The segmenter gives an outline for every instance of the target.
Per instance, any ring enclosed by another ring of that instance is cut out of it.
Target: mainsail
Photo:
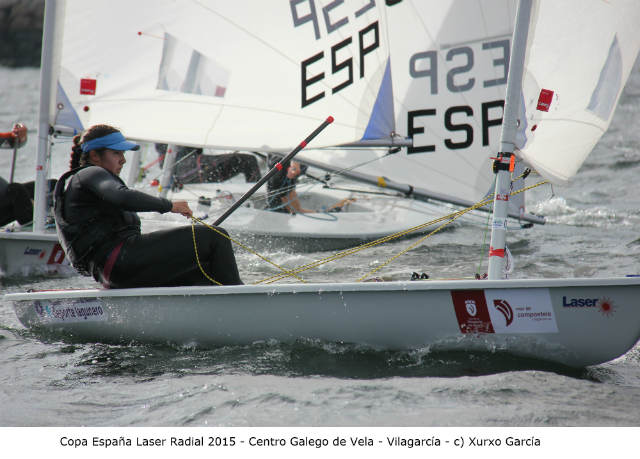
[[[67,0],[60,83],[62,91],[76,116],[65,116],[85,126],[104,122],[121,128],[128,137],[142,141],[213,148],[270,152],[286,152],[330,114],[337,120],[311,146],[334,149],[302,151],[298,157],[326,170],[356,170],[349,177],[377,183],[379,178],[419,195],[467,206],[480,200],[493,189],[489,158],[496,152],[503,109],[515,0],[375,2],[324,2],[308,0],[265,2],[206,0],[180,2],[144,0],[136,1]],[[511,214],[542,223],[541,218],[524,214],[524,193],[512,199]],[[403,145],[411,145],[389,156],[387,149],[372,150],[371,145]],[[343,145],[364,145],[362,149],[338,149]]]
[[[356,167],[358,172],[421,188],[432,195],[448,196],[456,200],[477,202],[491,189],[493,180],[489,158],[496,153],[500,132],[515,8],[515,0],[449,1],[424,1],[404,0],[386,8],[397,133],[400,137],[411,137],[414,145],[389,156],[386,149],[375,152],[381,159]],[[344,150],[332,152],[305,151],[300,156],[346,169],[372,160],[374,152],[361,150]]]
[[[146,0],[131,1],[67,0],[60,83],[84,128],[97,123],[109,123],[121,128],[128,137],[142,141],[215,148],[266,151],[288,151],[331,114],[336,122],[314,142],[315,146],[334,145],[358,141],[371,131],[372,113],[388,67],[389,54],[383,3],[379,2],[335,2],[325,5],[309,0],[271,2],[211,0],[186,1]],[[376,120],[393,119],[392,114],[377,114]],[[379,107],[393,110],[392,106]]]
[[[534,2],[529,34],[523,86],[524,115],[520,121],[521,129],[518,144],[521,156],[545,177],[556,182],[565,182],[575,174],[611,122],[615,107],[640,49],[640,34],[637,29],[640,22],[640,3],[636,0],[564,0],[560,2]],[[579,18],[575,18],[576,11],[580,13]]]

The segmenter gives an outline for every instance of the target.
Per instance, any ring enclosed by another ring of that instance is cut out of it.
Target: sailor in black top
[[[74,267],[84,275],[91,275],[106,287],[119,288],[153,286],[212,285],[198,267],[194,251],[192,229],[188,226],[141,234],[140,221],[136,211],[172,212],[189,217],[193,214],[185,201],[171,201],[128,188],[118,176],[125,162],[124,151],[140,148],[137,144],[127,141],[118,130],[106,125],[98,125],[89,129],[82,138],[75,136],[72,156],[71,169],[58,180],[55,192],[56,225],[61,242]],[[207,274],[223,285],[242,284],[230,241],[221,235],[203,226],[195,226],[199,259]]]
[[[288,164],[284,164],[283,167],[270,178],[267,184],[268,194],[266,209],[271,211],[295,214],[300,213],[340,212],[345,205],[355,202],[356,198],[345,198],[325,209],[317,210],[303,208],[301,204],[296,190],[296,186],[298,177],[306,172],[307,167],[296,161],[291,160]]]
[[[34,181],[20,183],[14,182],[10,176],[11,183],[7,182],[4,178],[0,177],[0,227],[16,221],[23,227],[32,223],[33,215],[33,204],[35,185]],[[12,131],[5,133],[0,133],[0,149],[9,148],[18,149],[27,143],[27,127],[21,123],[16,123],[13,127]],[[49,199],[52,195],[56,180],[48,180],[47,185],[47,208],[51,207]]]

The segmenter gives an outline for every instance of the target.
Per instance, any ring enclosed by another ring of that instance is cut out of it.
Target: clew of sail
[[[317,2],[302,0],[275,2],[204,0],[185,2],[150,0],[131,1],[67,0],[62,63],[60,82],[83,127],[98,123],[108,123],[119,127],[132,139],[171,144],[264,151],[287,151],[297,144],[302,133],[310,132],[330,114],[337,122],[313,143],[318,146],[335,145],[357,141],[365,136],[387,67],[389,52],[382,2],[332,3],[323,7]]]
[[[615,107],[640,49],[640,35],[637,29],[640,22],[640,3],[635,0],[565,0],[561,2],[535,2],[531,19],[523,84],[524,115],[521,119],[517,146],[520,150],[519,155],[545,177],[555,182],[564,183],[575,174],[611,122]]]

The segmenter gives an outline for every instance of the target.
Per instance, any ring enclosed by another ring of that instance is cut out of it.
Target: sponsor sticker
[[[460,329],[462,333],[495,333],[492,324],[483,290],[467,290],[465,291],[451,291],[454,306]]]
[[[95,95],[96,93],[97,81],[96,79],[87,78],[83,78],[80,82],[80,94],[83,95]]]
[[[27,246],[26,246],[24,251],[23,254],[26,255],[34,255],[39,257],[40,258],[44,257],[44,252],[42,249],[38,248],[34,248]]]
[[[537,105],[537,110],[542,111],[548,112],[550,108],[552,101],[553,101],[554,91],[546,89],[541,89],[538,100]]]
[[[106,321],[106,315],[102,303],[96,299],[91,300],[57,301],[36,301],[34,304],[35,311],[44,322],[53,323],[74,323],[90,321]]]
[[[597,309],[606,317],[612,316],[616,310],[614,303],[610,298],[604,297],[599,298],[597,297],[571,297],[563,296],[562,301],[562,305],[564,309],[573,309],[577,310],[590,309]]]
[[[454,308],[460,329],[462,333],[497,333],[501,334],[524,333],[556,333],[558,330],[548,289],[513,290],[509,289],[490,289],[486,290],[464,290],[451,292]]]

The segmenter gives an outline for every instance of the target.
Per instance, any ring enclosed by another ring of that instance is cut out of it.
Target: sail
[[[313,0],[297,0],[273,2],[212,0],[184,1],[156,0],[67,0],[60,83],[83,127],[104,122],[119,127],[128,137],[142,141],[217,148],[268,151],[290,150],[331,114],[336,121],[313,142],[315,146],[345,144],[363,139],[365,132],[390,136],[388,119],[393,122],[393,114],[384,114],[379,110],[393,110],[392,104],[378,104],[373,118],[374,105],[384,89],[389,53],[383,3],[374,1],[321,3]]]
[[[369,150],[315,151],[301,152],[301,157],[329,164],[335,169],[352,168],[361,173],[421,188],[432,195],[448,196],[474,203],[492,189],[493,177],[490,158],[496,154],[499,143],[511,40],[516,6],[515,0],[446,1],[404,0],[400,2],[387,2],[386,12],[391,58],[396,133],[401,137],[411,137],[414,145],[390,155],[386,149],[373,152]]]
[[[616,105],[640,48],[640,34],[637,29],[640,22],[640,3],[636,0],[564,0],[560,2],[535,2],[530,27],[523,85],[523,102],[524,108],[517,145],[520,150],[519,155],[543,175],[553,181],[561,183],[571,179],[610,124]]]

